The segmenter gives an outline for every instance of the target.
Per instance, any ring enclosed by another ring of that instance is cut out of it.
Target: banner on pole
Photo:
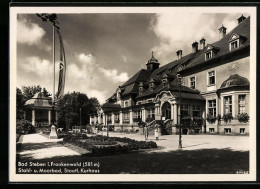
[[[61,35],[59,29],[57,29],[57,33],[59,37],[60,45],[60,55],[59,70],[59,74],[58,91],[56,97],[56,101],[59,100],[64,93],[65,83],[66,67],[65,51],[64,48]]]

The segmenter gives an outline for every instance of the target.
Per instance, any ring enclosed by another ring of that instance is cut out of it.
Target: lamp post
[[[81,125],[81,107],[80,110],[80,130],[82,130]]]
[[[181,90],[182,78],[180,74],[177,74],[177,76],[179,87],[179,144],[178,148],[182,148],[181,132]]]

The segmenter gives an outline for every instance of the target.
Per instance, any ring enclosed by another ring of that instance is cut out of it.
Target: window
[[[110,113],[107,117],[107,123],[111,123],[112,122],[111,115]]]
[[[224,131],[225,134],[231,134],[231,128],[225,128]]]
[[[216,132],[215,131],[215,129],[213,128],[209,128],[209,132],[212,133]]]
[[[208,113],[213,116],[216,117],[216,100],[209,100],[208,103]]]
[[[200,105],[193,105],[193,117],[201,117],[200,112]]]
[[[138,118],[142,119],[142,110],[138,110],[134,112],[134,118]]]
[[[128,101],[125,101],[125,107],[128,107]]]
[[[207,52],[205,53],[206,59],[207,60],[211,58],[212,58],[212,51]]]
[[[240,128],[240,134],[245,134],[245,128]]]
[[[232,113],[232,96],[228,96],[224,97],[224,113],[227,114]]]
[[[129,120],[129,112],[124,112],[123,114],[124,120]]]
[[[245,113],[245,101],[246,95],[239,95],[238,97],[238,101],[239,109],[238,107],[239,111],[239,114],[244,113]]]
[[[165,79],[161,82],[163,82],[163,87],[165,87],[167,83],[167,80]]]
[[[215,71],[212,71],[208,73],[208,84],[211,85],[215,85]]]
[[[230,50],[233,50],[238,48],[238,41],[237,40],[230,43]]]
[[[195,89],[196,85],[195,87],[195,77],[191,77],[190,80],[190,88]]]
[[[148,117],[151,118],[155,118],[155,108],[148,108],[147,111]]]
[[[185,104],[183,104],[185,105],[181,104],[181,116],[186,117],[184,116],[189,116],[189,105]]]
[[[119,120],[119,114],[115,114],[115,120]]]
[[[151,92],[153,92],[154,88],[154,83],[150,83],[149,86]]]

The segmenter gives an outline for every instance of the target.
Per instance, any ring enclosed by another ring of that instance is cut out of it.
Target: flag
[[[66,64],[65,53],[63,44],[61,35],[59,30],[58,29],[56,30],[59,38],[60,44],[60,55],[59,70],[59,74],[58,91],[56,96],[56,100],[59,100],[62,96],[64,94],[65,82],[66,68]]]

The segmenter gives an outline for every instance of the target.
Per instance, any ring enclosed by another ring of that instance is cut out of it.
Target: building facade
[[[138,72],[122,85],[116,89],[115,93],[111,96],[96,114],[90,116],[90,123],[93,125],[98,124],[109,125],[113,126],[115,130],[120,129],[138,129],[142,122],[152,129],[159,124],[161,134],[179,133],[179,124],[181,124],[181,130],[182,134],[201,133],[240,134],[249,134],[249,116],[250,83],[249,79],[250,69],[250,17],[246,18],[242,15],[238,20],[238,25],[230,32],[226,34],[226,29],[223,25],[219,29],[219,34],[220,38],[217,42],[206,45],[206,39],[202,38],[199,42],[194,42],[191,47],[193,52],[183,57],[182,50],[177,51],[177,59],[161,67],[159,62],[152,53],[152,57],[148,61],[146,65],[147,69],[143,69]]]

